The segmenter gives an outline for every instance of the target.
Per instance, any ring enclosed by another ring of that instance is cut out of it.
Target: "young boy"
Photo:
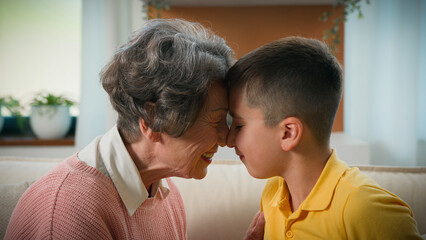
[[[261,199],[261,207],[266,221],[264,235],[265,239],[421,239],[411,210],[408,205],[395,195],[378,186],[374,181],[355,168],[349,168],[343,161],[339,160],[335,149],[330,149],[329,141],[333,123],[342,95],[342,71],[335,57],[329,53],[326,45],[316,40],[297,37],[289,37],[267,44],[242,57],[229,71],[226,77],[230,88],[230,113],[233,118],[227,142],[229,147],[233,147],[250,174],[256,178],[270,178],[265,186]]]

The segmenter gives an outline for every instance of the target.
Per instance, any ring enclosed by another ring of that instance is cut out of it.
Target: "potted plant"
[[[71,116],[69,110],[69,108],[75,104],[75,102],[61,95],[55,95],[51,93],[38,93],[33,99],[31,106],[30,125],[33,132],[37,138],[44,139],[59,139],[65,137],[69,130],[71,125]]]
[[[1,133],[4,123],[4,119],[2,113],[2,109],[3,107],[8,110],[10,114],[16,118],[19,128],[22,129],[24,128],[24,124],[23,120],[22,113],[21,114],[23,108],[18,100],[10,96],[6,96],[8,97],[0,97],[0,131]]]

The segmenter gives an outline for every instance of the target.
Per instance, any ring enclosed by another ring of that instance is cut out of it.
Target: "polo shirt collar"
[[[325,166],[320,176],[315,185],[308,196],[305,200],[301,205],[301,209],[309,211],[319,210],[323,210],[327,208],[331,201],[336,187],[340,179],[346,170],[349,168],[346,163],[338,159],[336,151],[333,148],[332,153]]]
[[[148,191],[143,183],[139,172],[135,164],[129,154],[122,140],[116,125],[104,135],[96,139],[84,149],[79,152],[78,156],[80,160],[88,165],[98,169],[100,165],[105,167],[108,174],[128,211],[129,215],[133,215],[137,209],[149,196]],[[153,184],[153,193],[157,192],[156,185],[165,197],[166,197],[169,192],[169,187],[166,180],[161,178],[161,181]]]
[[[277,207],[284,203],[289,201],[289,192],[285,183],[284,179],[281,177],[275,177],[275,180],[278,181],[278,187],[276,192],[275,193],[275,194],[269,203],[272,207]]]

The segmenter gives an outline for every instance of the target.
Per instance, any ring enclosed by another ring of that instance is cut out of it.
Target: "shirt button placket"
[[[286,233],[286,239],[289,239],[293,238],[294,235],[292,231],[290,230],[289,229]]]

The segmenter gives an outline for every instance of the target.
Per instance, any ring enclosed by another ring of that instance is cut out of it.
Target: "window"
[[[81,75],[81,64],[82,0],[0,0],[0,80],[1,84],[0,96],[11,95],[20,100],[22,104],[28,105],[35,94],[41,91],[48,91],[57,94],[62,94],[74,100],[78,101],[80,97]],[[79,115],[76,108],[71,110],[73,115]]]

